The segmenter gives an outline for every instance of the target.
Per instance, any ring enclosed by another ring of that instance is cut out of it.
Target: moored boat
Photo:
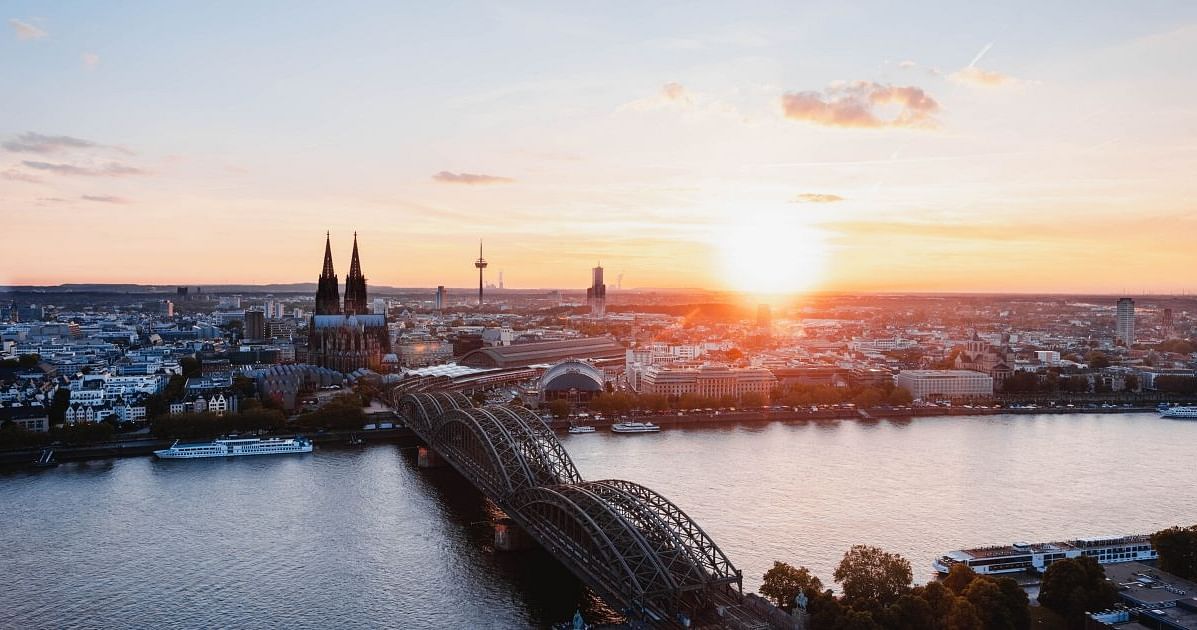
[[[618,433],[633,433],[656,432],[660,432],[660,427],[653,423],[629,422],[621,422],[611,425],[611,431]]]
[[[300,435],[293,438],[224,438],[202,443],[181,443],[176,440],[170,448],[153,451],[156,456],[163,459],[203,458],[300,453],[310,453],[313,449],[312,441]]]
[[[595,427],[587,425],[577,425],[575,426],[570,426],[568,429],[568,433],[574,434],[593,433],[596,431]]]
[[[1160,413],[1161,417],[1165,418],[1197,420],[1197,406],[1172,406],[1174,407],[1161,408]]]
[[[964,564],[979,574],[986,575],[1031,571],[1043,572],[1052,562],[1063,559],[1087,556],[1102,564],[1152,560],[1159,559],[1148,535],[1131,535],[1075,539],[1061,542],[1041,543],[1016,542],[1012,544],[959,550],[949,552],[932,563],[938,573],[947,574],[955,564]]]

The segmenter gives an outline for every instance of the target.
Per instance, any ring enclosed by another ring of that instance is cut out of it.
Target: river
[[[1,627],[274,627],[523,628],[566,620],[576,606],[598,617],[603,610],[567,572],[541,552],[497,553],[492,549],[491,512],[479,494],[449,469],[417,470],[412,444],[381,444],[360,448],[323,448],[311,455],[164,462],[144,457],[65,464],[55,469],[0,471],[0,520],[5,548],[0,580]],[[931,578],[929,562],[944,551],[967,546],[1154,531],[1167,525],[1197,523],[1197,422],[1163,420],[1152,414],[1069,414],[771,423],[667,429],[658,434],[617,435],[605,431],[561,437],[586,479],[623,478],[651,487],[677,503],[705,529],[744,573],[746,589],[754,589],[774,559],[809,566],[829,584],[838,559],[852,544],[873,544],[911,559],[918,581]]]

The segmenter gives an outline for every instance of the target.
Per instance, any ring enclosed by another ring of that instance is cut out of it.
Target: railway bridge
[[[421,457],[440,457],[504,511],[511,521],[628,619],[657,627],[770,628],[764,613],[749,605],[742,592],[742,575],[713,540],[675,504],[647,487],[625,480],[584,481],[556,435],[537,415],[521,407],[505,405],[476,406],[460,392],[405,393],[396,402],[409,427],[427,446]]]

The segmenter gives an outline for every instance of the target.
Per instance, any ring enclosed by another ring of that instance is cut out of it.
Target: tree
[[[820,579],[812,574],[806,567],[796,567],[780,561],[775,561],[772,568],[764,574],[762,584],[758,592],[773,601],[779,607],[787,609],[794,605],[794,600],[800,592],[804,592],[809,599],[821,591],[823,587]]]
[[[967,588],[977,577],[977,573],[964,563],[957,563],[951,567],[947,576],[942,580],[942,584],[955,594],[960,596]]]
[[[201,363],[195,356],[186,356],[179,359],[179,364],[182,371],[182,376],[187,378],[199,376],[201,372]]]
[[[41,359],[40,355],[36,353],[30,354],[21,354],[18,359],[18,364],[21,369],[31,369],[35,367],[40,363]]]
[[[1117,599],[1116,588],[1105,579],[1104,569],[1092,557],[1082,556],[1075,558],[1058,560],[1049,565],[1043,576],[1038,599],[1041,604],[1063,616],[1070,627],[1078,629],[1083,627],[1085,613],[1104,609],[1113,605]]]
[[[767,401],[765,395],[759,392],[747,392],[740,396],[740,401],[743,406],[751,408],[764,406]],[[720,404],[721,407],[726,407],[731,405]]]
[[[551,401],[546,405],[553,416],[558,419],[565,419],[569,414],[571,407],[570,403],[566,400],[558,398]]]
[[[1139,389],[1141,381],[1138,375],[1134,374],[1127,374],[1124,378],[1124,391],[1136,391]]]
[[[1163,570],[1189,580],[1197,579],[1197,525],[1186,527],[1173,527],[1159,531],[1152,535],[1151,540],[1152,544],[1158,552],[1160,567]]]
[[[845,554],[834,574],[835,581],[841,585],[844,603],[853,608],[868,610],[884,608],[894,603],[903,595],[911,591],[912,573],[910,562],[899,555],[886,552],[878,548],[864,545],[855,545]]]
[[[1101,369],[1109,367],[1112,364],[1106,354],[1095,350],[1090,352],[1086,356],[1086,363],[1093,369]]]
[[[55,391],[48,413],[50,425],[56,425],[65,423],[65,415],[70,403],[70,392],[68,388],[64,387],[60,387]]]
[[[1002,578],[1012,584],[1005,586],[997,580],[986,577],[980,577],[972,581],[963,591],[963,596],[973,607],[984,628],[988,630],[1027,630],[1030,625],[1028,599],[1024,591],[1010,578]]]
[[[905,389],[896,387],[887,395],[887,402],[891,405],[910,405],[913,401],[912,395]]]

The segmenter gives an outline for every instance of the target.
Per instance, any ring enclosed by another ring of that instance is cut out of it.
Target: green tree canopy
[[[800,592],[804,592],[809,599],[823,590],[822,581],[805,567],[796,567],[780,561],[775,561],[772,568],[764,574],[762,584],[758,592],[771,600],[779,607],[788,609],[793,606],[795,598]]]
[[[1084,625],[1085,613],[1104,609],[1113,605],[1117,601],[1116,588],[1105,579],[1104,569],[1092,557],[1083,556],[1076,558],[1058,560],[1049,565],[1043,576],[1038,599],[1041,604],[1060,614],[1072,628],[1081,629]]]
[[[910,562],[899,555],[889,553],[873,546],[855,545],[846,553],[834,573],[834,580],[841,585],[844,603],[850,607],[865,610],[884,608],[894,603],[911,589],[912,573]]]
[[[1152,543],[1159,555],[1159,565],[1162,570],[1190,580],[1197,579],[1197,525],[1186,527],[1173,527],[1154,533],[1151,538]]]
[[[569,414],[571,407],[570,403],[566,400],[562,399],[554,399],[547,404],[547,408],[554,418],[561,419],[566,418]]]

